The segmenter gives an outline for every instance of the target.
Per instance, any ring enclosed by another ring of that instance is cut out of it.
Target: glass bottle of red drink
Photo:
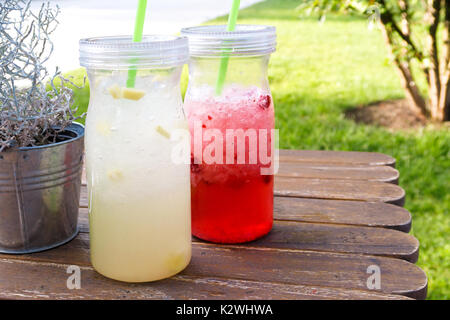
[[[269,86],[267,71],[270,54],[275,51],[276,41],[275,28],[270,26],[238,25],[234,31],[228,33],[225,26],[203,26],[183,29],[181,33],[189,38],[190,53],[188,89],[185,98],[184,109],[188,118],[191,135],[191,189],[192,231],[194,236],[208,241],[220,243],[239,243],[254,240],[268,233],[272,227],[273,219],[273,185],[274,151],[273,146],[274,108]],[[219,78],[219,70],[221,65],[226,67],[223,84]]]

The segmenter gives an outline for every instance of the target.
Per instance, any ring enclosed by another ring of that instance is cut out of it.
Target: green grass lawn
[[[413,214],[413,225],[412,234],[421,241],[419,264],[429,276],[429,299],[450,299],[450,218],[449,214],[450,200],[450,133],[449,129],[428,127],[424,129],[391,133],[387,129],[357,124],[344,118],[344,110],[355,106],[381,100],[403,98],[404,94],[396,70],[389,60],[380,30],[368,30],[366,21],[363,17],[330,16],[324,24],[319,24],[316,19],[300,17],[294,9],[300,1],[282,0],[269,0],[240,11],[239,23],[273,25],[277,27],[278,47],[270,62],[270,80],[276,111],[276,125],[280,130],[280,147],[298,149],[375,151],[393,155],[397,160],[397,167],[401,174],[400,184],[406,191],[406,208]],[[87,108],[89,93],[87,87],[76,92],[76,99],[81,111]],[[80,69],[73,73],[80,82],[84,74]],[[210,23],[225,23],[225,16]],[[184,89],[188,77],[184,72],[182,81]]]

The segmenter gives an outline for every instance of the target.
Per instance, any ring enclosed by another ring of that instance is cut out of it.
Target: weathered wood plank
[[[350,254],[323,253],[311,251],[287,251],[262,248],[258,249],[245,249],[239,245],[235,247],[197,244],[193,246],[196,248],[193,263],[185,270],[186,274],[206,275],[211,274],[220,277],[308,285],[312,285],[367,290],[367,280],[369,276],[367,270],[369,266],[378,266],[381,271],[381,291],[387,293],[393,293],[405,295],[417,299],[422,299],[426,298],[427,279],[425,273],[417,266],[404,260],[382,257],[373,257]]]
[[[274,192],[275,196],[304,198],[315,199],[348,200],[391,203],[402,207],[404,203],[405,193],[401,187],[387,183],[367,181],[359,181],[355,180],[349,181],[341,180],[311,179],[284,177],[275,177]],[[87,197],[87,191],[86,186],[82,186],[80,204],[81,207],[86,207],[88,202]]]
[[[395,169],[389,166],[379,166],[359,165],[318,163],[298,162],[291,162],[281,161],[277,176],[296,177],[318,179],[356,180],[360,180],[377,181],[398,184],[399,176],[399,172]],[[85,168],[83,168],[82,183],[86,184]]]
[[[376,255],[386,256],[403,259],[412,262],[416,262],[418,258],[419,248],[419,241],[411,235],[395,230],[388,229],[356,226],[323,224],[282,221],[274,221],[273,227],[270,233],[266,236],[258,240],[243,245],[243,246],[307,250],[314,250],[324,252],[357,253],[357,254]],[[88,232],[89,228],[87,213],[87,209],[80,210],[79,227],[82,232]],[[203,242],[203,241],[193,237],[194,242]]]
[[[139,284],[128,284],[108,279],[95,272],[91,266],[81,267],[81,288],[69,290],[66,285],[69,274],[67,274],[67,265],[47,263],[38,263],[30,261],[10,260],[0,259],[0,299],[227,299],[232,300],[236,299],[245,300],[280,299],[407,299],[402,296],[356,290],[271,283],[240,280],[230,280],[207,277],[196,277],[180,275],[164,280],[151,283]]]
[[[324,200],[280,197],[274,197],[274,220],[296,221],[303,222],[350,225],[387,228],[397,230],[404,232],[409,232],[411,227],[411,214],[404,208],[388,204],[376,202],[346,201],[334,200]],[[80,226],[84,232],[88,232],[88,209],[84,207],[80,209],[79,219]]]
[[[308,223],[281,221],[275,221],[273,228],[268,235],[256,241],[249,243],[248,246],[252,247],[306,250],[325,252],[350,253],[386,256],[403,259],[414,263],[418,260],[419,244],[417,239],[411,235],[395,230],[380,228],[353,226]]]
[[[381,271],[381,287],[380,292],[391,294],[399,294],[418,299],[426,298],[427,279],[425,273],[417,266],[403,260],[377,256],[368,256],[352,254],[325,253],[321,252],[260,248],[250,248],[242,246],[224,246],[200,243],[193,243],[193,257],[190,265],[182,272],[183,276],[216,278],[255,281],[310,286],[318,286],[367,291],[368,267],[374,265],[379,267]],[[82,232],[76,239],[65,245],[55,249],[30,255],[12,256],[0,255],[0,259],[19,260],[68,264],[83,266],[89,266],[88,234]]]
[[[86,185],[82,185],[81,187],[80,194],[80,208],[87,208],[89,203],[88,196],[87,187]]]
[[[280,162],[288,161],[289,162],[303,162],[316,163],[339,164],[360,165],[383,166],[388,166],[395,167],[395,159],[392,157],[384,154],[373,152],[338,151],[327,151],[305,150],[284,150],[280,150]]]
[[[398,184],[399,176],[399,172],[395,169],[389,166],[350,165],[318,163],[296,162],[287,162],[285,161],[280,163],[279,170],[277,176],[322,179],[354,180],[377,181]]]
[[[400,187],[392,184],[372,181],[346,180],[318,179],[312,179],[285,177],[275,177],[274,190],[274,194],[278,196],[307,198],[345,200],[353,200],[391,203],[396,205],[403,206],[404,202],[405,194],[404,190]]]
[[[323,223],[355,225],[364,226],[390,228],[399,230],[405,232],[409,232],[411,227],[411,214],[405,209],[395,205],[379,202],[348,201],[340,200],[330,200],[282,197],[274,197],[274,219],[294,221]]]
[[[274,220],[281,220],[335,224],[340,224],[364,226],[389,228],[399,230],[405,232],[409,232],[411,227],[411,214],[404,208],[390,204],[379,202],[347,201],[343,200],[330,200],[282,197],[274,197]],[[87,195],[85,189],[82,194],[80,213],[80,219],[84,219],[86,225],[88,224],[87,215]]]

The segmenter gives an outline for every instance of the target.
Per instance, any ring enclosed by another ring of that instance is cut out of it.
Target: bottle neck
[[[250,87],[256,87],[269,92],[268,71],[269,54],[264,56],[246,57],[229,57],[224,84],[224,88],[231,86]],[[215,88],[221,63],[223,58],[207,58],[191,57],[189,64],[189,77],[188,92],[197,88],[206,87]]]

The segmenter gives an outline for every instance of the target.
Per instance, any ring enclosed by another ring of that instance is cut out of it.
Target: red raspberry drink
[[[254,87],[246,88],[233,86],[226,88],[220,97],[211,92],[196,90],[198,94],[191,94],[186,97],[184,108],[189,122],[191,133],[191,188],[192,232],[197,238],[220,243],[237,243],[250,241],[259,238],[271,230],[273,218],[273,175],[263,175],[260,169],[270,167],[272,162],[262,161],[260,153],[271,159],[271,131],[274,127],[274,110],[270,92]],[[198,155],[194,152],[196,143],[201,143],[201,151],[202,162],[198,160]],[[194,129],[198,131],[201,127],[203,141],[196,141]],[[213,160],[224,160],[219,163],[208,158],[208,155],[212,155]],[[227,148],[231,138],[232,148]],[[217,147],[211,152],[213,143]],[[233,164],[226,160],[232,158]],[[223,158],[216,153],[222,152]],[[242,139],[239,145],[239,134]],[[219,133],[223,141],[218,138]]]
[[[216,243],[240,243],[254,240],[266,234],[271,230],[273,218],[273,173],[276,166],[273,143],[274,123],[274,108],[269,88],[268,65],[271,53],[275,52],[276,42],[276,30],[273,26],[253,25],[236,25],[235,31],[229,31],[226,25],[188,27],[181,30],[181,34],[188,37],[190,54],[189,65],[189,83],[185,98],[184,107],[191,132],[191,201],[192,233],[199,238]]]

